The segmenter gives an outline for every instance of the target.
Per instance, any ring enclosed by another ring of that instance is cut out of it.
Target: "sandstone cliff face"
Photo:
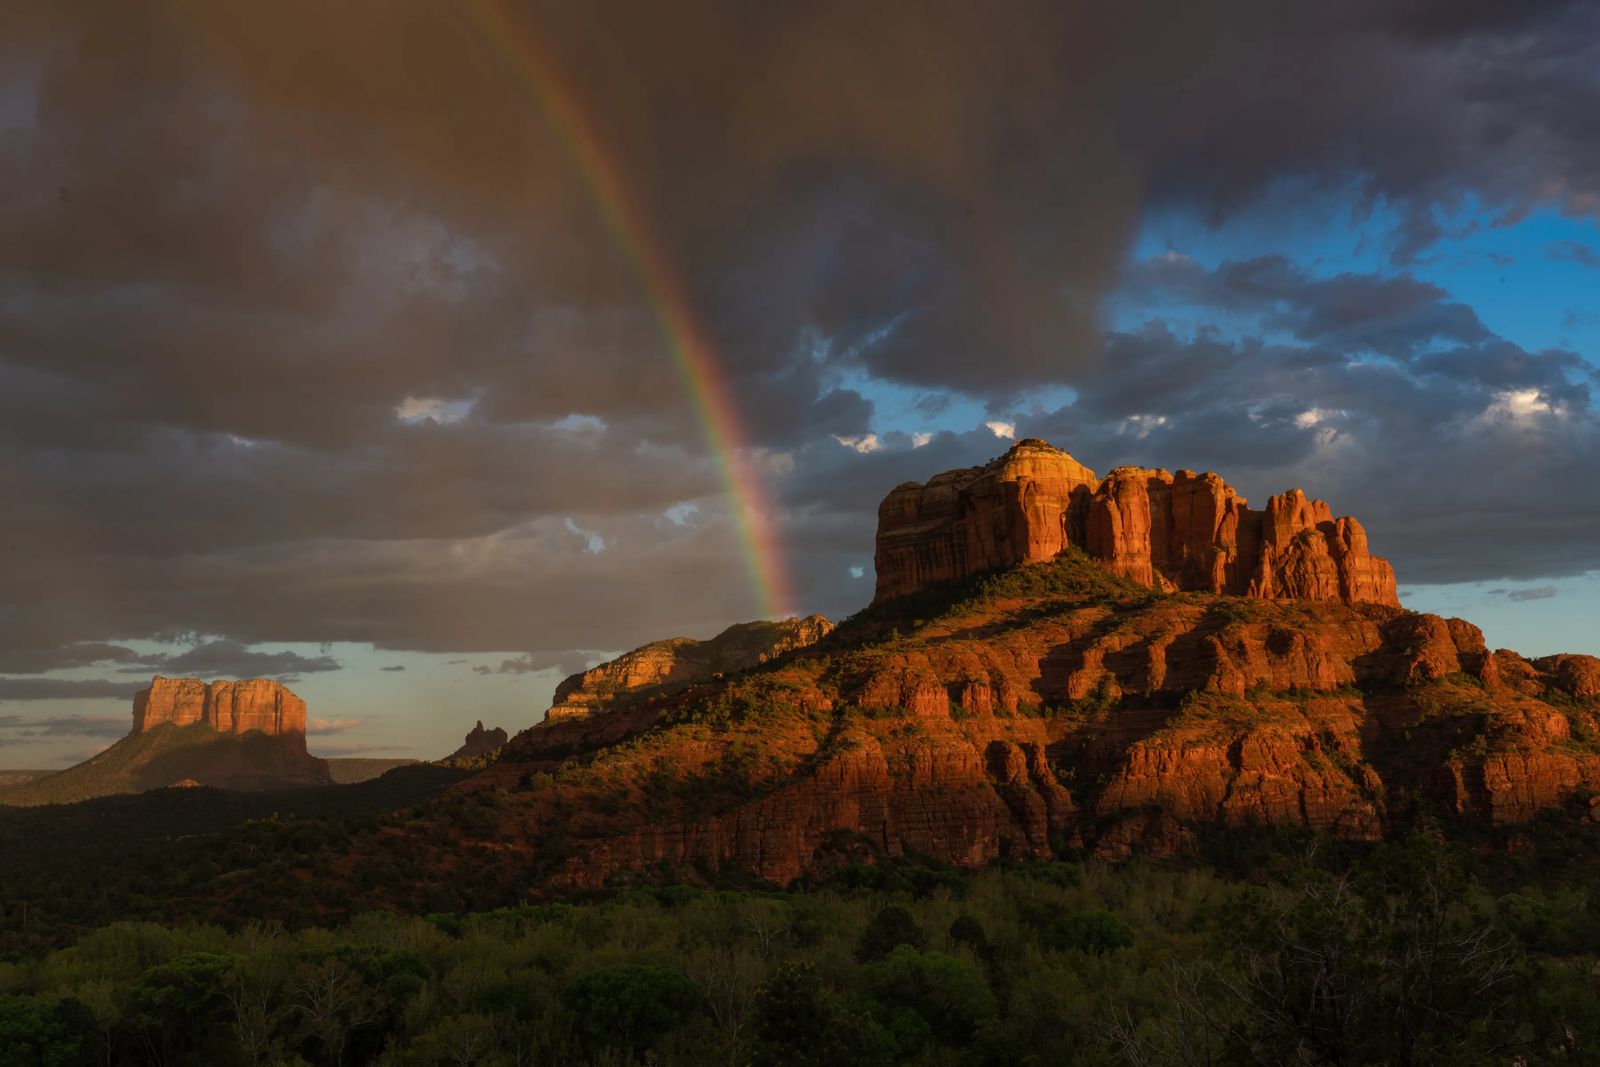
[[[1600,700],[1585,688],[1600,660],[1563,656],[1532,662],[1505,650],[1491,652],[1471,623],[1374,604],[1176,594],[1150,600],[1087,560],[1068,557],[1045,566],[1079,573],[1088,594],[1075,602],[1000,591],[899,634],[904,622],[842,636],[823,653],[801,651],[774,670],[649,697],[594,718],[551,721],[517,738],[494,767],[462,787],[521,790],[528,781],[569,767],[567,751],[595,752],[581,770],[525,795],[526,811],[496,833],[525,843],[543,881],[595,886],[649,872],[739,870],[779,883],[816,876],[849,857],[927,856],[965,867],[1083,847],[1110,860],[1191,850],[1199,826],[1295,825],[1354,839],[1378,839],[1424,809],[1506,827],[1600,787]],[[1304,528],[1291,499],[1276,544]],[[611,756],[612,741],[639,739]]]
[[[1005,456],[989,465],[945,472],[924,484],[908,482],[894,489],[880,505],[875,561],[878,600],[901,595],[941,582],[1020,563],[1052,559],[1070,544],[1081,544],[1091,495],[1099,484],[1094,473],[1063,452],[1031,438],[1018,443]]]
[[[144,732],[166,724],[181,726],[203,723],[220,733],[239,734],[255,731],[271,736],[298,736],[303,748],[306,729],[306,704],[281,683],[260,678],[243,681],[221,681],[206,683],[194,678],[166,678],[158,675],[153,678],[150,687],[135,696],[133,733]]]
[[[581,717],[616,705],[621,699],[647,693],[674,691],[718,674],[747,670],[783,654],[815,643],[834,629],[832,623],[821,615],[779,621],[737,624],[708,640],[673,638],[653,642],[564,680],[557,688],[546,719]]]
[[[995,569],[1052,559],[1069,546],[1077,546],[1115,572],[1151,589],[1203,591],[1265,599],[1299,599],[1398,605],[1394,573],[1387,562],[1370,554],[1364,528],[1353,518],[1335,518],[1326,502],[1308,499],[1299,489],[1269,499],[1265,511],[1254,510],[1217,474],[1120,467],[1101,480],[1066,453],[1036,439],[1026,439],[985,467],[945,472],[924,485],[910,482],[893,490],[880,506],[876,556],[878,603],[939,583]]]
[[[1600,696],[1600,659],[1593,656],[1561,654],[1542,658],[1534,662],[1537,669],[1552,676],[1552,685],[1569,696],[1580,699],[1588,699]]]

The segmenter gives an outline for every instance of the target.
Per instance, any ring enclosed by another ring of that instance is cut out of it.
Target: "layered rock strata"
[[[133,733],[144,732],[166,724],[185,726],[202,723],[221,733],[238,734],[255,731],[271,736],[298,735],[303,739],[307,724],[306,704],[280,682],[259,678],[242,681],[219,681],[207,683],[195,678],[168,678],[157,675],[152,679],[151,686],[134,696]]]
[[[877,603],[978,573],[1052,559],[1073,545],[1118,573],[1152,589],[1201,591],[1257,598],[1365,602],[1398,606],[1394,572],[1386,561],[1370,553],[1364,528],[1352,517],[1335,517],[1327,504],[1296,489],[1270,498],[1264,511],[1254,511],[1218,474],[1119,466],[1103,480],[1066,453],[1036,439],[1024,439],[987,466],[945,472],[924,483],[906,483],[893,490],[880,505],[876,545]]]
[[[581,717],[644,694],[676,691],[703,679],[753,668],[783,654],[815,643],[834,629],[832,623],[822,615],[778,621],[735,624],[707,641],[680,637],[652,642],[564,680],[557,688],[546,719]]]
[[[571,850],[552,877],[565,884],[596,885],[649,870],[741,870],[781,884],[823,873],[843,849],[881,857],[922,856],[969,867],[1008,857],[1045,857],[1081,846],[1111,860],[1191,849],[1199,825],[1294,825],[1355,839],[1378,839],[1422,807],[1495,826],[1516,825],[1600,787],[1600,700],[1587,689],[1600,660],[1570,655],[1531,662],[1507,650],[1492,652],[1471,623],[1371,604],[1296,603],[1202,596],[1056,607],[1042,615],[1017,612],[1015,604],[931,622],[912,634],[834,657],[802,652],[769,676],[749,676],[619,708],[613,716],[550,723],[525,734],[471,788],[514,788],[532,772],[552,770],[569,750],[599,751],[588,780],[606,783],[604,797],[558,792],[562,832]],[[699,710],[711,706],[756,709],[708,734],[694,732]],[[609,760],[604,746],[666,721],[689,725],[651,734],[650,744]],[[542,816],[524,825],[536,849]]]

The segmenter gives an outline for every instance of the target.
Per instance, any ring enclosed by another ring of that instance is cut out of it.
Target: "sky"
[[[1217,471],[1255,502],[1297,485],[1362,520],[1412,608],[1473,619],[1495,647],[1600,653],[1600,409],[1600,7],[1586,3],[1378,2],[847,4],[424,2],[98,5],[21,2],[0,15],[0,768],[55,768],[86,757],[128,731],[131,697],[153,674],[281,678],[309,702],[313,753],[439,757],[479,720],[515,731],[537,722],[563,675],[659,636],[703,636],[773,612],[849,615],[870,600],[876,503],[895,484],[990,460],[1018,436],[1042,436],[1101,473],[1123,463]]]

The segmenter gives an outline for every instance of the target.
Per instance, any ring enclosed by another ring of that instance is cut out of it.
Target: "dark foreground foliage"
[[[393,1065],[669,1064],[872,1065],[1106,1064],[1167,1065],[1568,1064],[1600,1062],[1600,894],[1581,884],[1489,888],[1475,880],[1459,848],[1423,835],[1354,853],[1301,842],[1274,855],[1259,881],[1154,865],[1040,864],[974,873],[847,871],[830,884],[806,893],[716,891],[679,886],[623,892],[599,903],[526,905],[476,914],[362,915],[335,929],[117,923],[84,934],[70,947],[0,962],[0,1064]]]
[[[68,943],[89,929],[122,919],[174,921],[242,907],[224,896],[304,893],[298,921],[310,924],[335,895],[329,886],[308,890],[305,875],[323,869],[353,835],[373,830],[396,811],[432,798],[471,772],[432,764],[413,764],[357,784],[266,792],[237,792],[206,788],[177,788],[36,807],[0,807],[0,953],[29,952]]]

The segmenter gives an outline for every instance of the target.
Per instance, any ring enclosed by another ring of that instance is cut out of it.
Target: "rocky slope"
[[[557,688],[546,719],[582,717],[625,701],[676,691],[716,675],[747,670],[787,652],[813,644],[833,630],[833,624],[821,615],[777,621],[736,624],[705,641],[679,637],[652,642],[564,680]]]
[[[1368,553],[1359,525],[1294,492],[1253,513],[1215,476],[1120,470],[1102,480],[1044,443],[1024,442],[995,463],[894,490],[881,509],[879,600],[829,634],[741,672],[674,674],[679,645],[660,642],[566,683],[563,699],[583,696],[583,714],[555,715],[510,741],[494,764],[457,787],[456,805],[419,819],[418,829],[363,839],[343,868],[356,885],[401,862],[422,875],[406,888],[421,902],[448,898],[455,873],[470,868],[475,899],[513,899],[544,888],[596,887],[648,880],[807,880],[859,859],[920,858],[963,866],[1088,852],[1109,859],[1190,852],[1215,828],[1295,826],[1361,841],[1407,831],[1426,819],[1447,827],[1512,828],[1554,808],[1584,807],[1600,786],[1600,658],[1574,654],[1533,660],[1489,647],[1470,622],[1405,611],[1395,603],[1389,566]]]
[[[1600,787],[1600,705],[1586,687],[1600,660],[1580,656],[1530,662],[1509,651],[1490,652],[1470,623],[1381,606],[1232,599],[1209,594],[1151,595],[1078,555],[1008,575],[916,625],[902,616],[868,617],[773,669],[583,721],[553,722],[514,740],[504,760],[463,788],[506,788],[534,815],[505,831],[543,861],[543,875],[559,884],[592,885],[653,870],[741,870],[781,884],[819,872],[845,855],[922,856],[967,866],[1010,857],[1043,857],[1082,847],[1111,858],[1191,849],[1198,826],[1287,824],[1372,840],[1426,810],[1497,826],[1518,823]]]
[[[192,678],[172,679],[159,676],[134,698],[131,734],[83,763],[0,793],[0,804],[22,805],[74,802],[94,797],[182,785],[202,785],[234,790],[258,790],[332,784],[326,762],[306,752],[306,703],[280,683],[264,679],[207,683]]]
[[[446,760],[470,760],[487,758],[508,742],[509,736],[503,728],[486,729],[480,719],[465,737],[463,745],[453,752]]]
[[[986,466],[944,472],[926,482],[898,486],[880,505],[876,560],[878,602],[982,572],[1051,559],[1072,545],[1139,584],[1162,591],[1193,590],[1259,598],[1367,602],[1398,606],[1393,568],[1369,552],[1364,528],[1353,518],[1335,518],[1326,502],[1309,499],[1298,489],[1269,498],[1265,510],[1255,511],[1217,474],[1120,466],[1102,480],[1068,454],[1036,439],[1026,439]]]

